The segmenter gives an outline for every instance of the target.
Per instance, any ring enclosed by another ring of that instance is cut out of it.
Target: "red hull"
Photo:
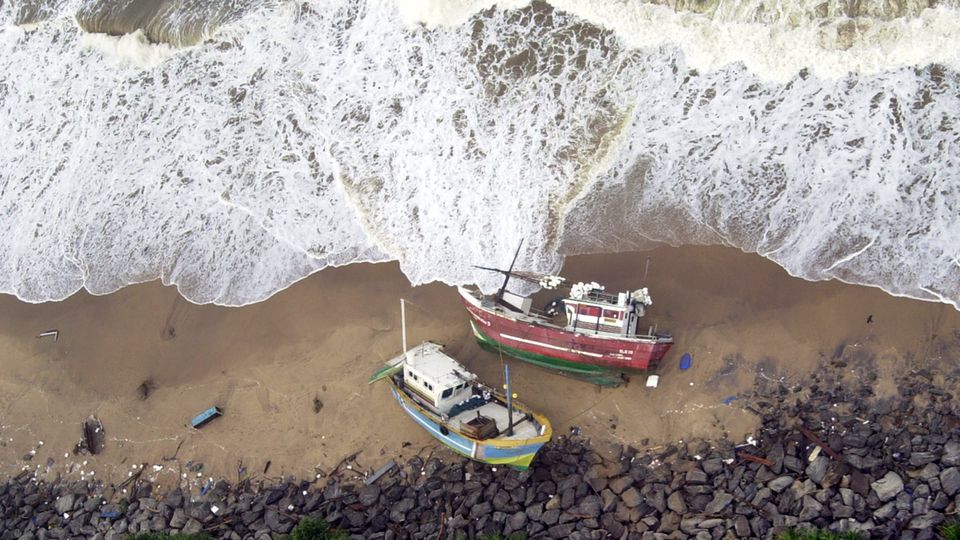
[[[464,303],[478,329],[488,338],[503,346],[534,356],[558,361],[552,367],[564,370],[566,364],[577,366],[590,366],[618,372],[639,372],[655,370],[672,345],[672,339],[665,336],[648,336],[628,338],[577,333],[538,321],[536,317],[518,316],[476,304],[464,295]],[[526,354],[513,354],[527,360]]]

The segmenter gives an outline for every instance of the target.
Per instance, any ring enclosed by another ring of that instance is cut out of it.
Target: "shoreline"
[[[398,410],[384,387],[366,384],[366,377],[400,349],[398,298],[409,299],[408,331],[411,344],[427,339],[445,343],[449,351],[488,383],[498,383],[502,373],[499,360],[475,345],[455,289],[441,284],[411,287],[394,263],[352,265],[320,271],[261,303],[239,308],[192,304],[157,282],[128,287],[110,295],[97,297],[81,293],[56,304],[26,304],[9,297],[0,298],[0,363],[6,374],[0,381],[0,473],[11,478],[26,467],[51,476],[121,482],[135,463],[151,463],[148,476],[162,486],[178,484],[181,473],[170,468],[151,469],[179,449],[178,459],[204,464],[203,477],[235,478],[238,470],[261,471],[269,460],[272,474],[307,478],[329,468],[359,448],[364,465],[393,457],[404,459],[417,450],[437,444]],[[960,325],[959,313],[946,305],[892,297],[874,288],[795,279],[770,261],[729,248],[704,247],[662,248],[642,253],[569,257],[562,273],[572,281],[599,281],[612,290],[639,287],[647,257],[652,259],[647,284],[655,301],[646,319],[673,334],[677,343],[663,362],[659,389],[647,389],[637,377],[625,388],[604,390],[512,360],[512,380],[521,400],[550,417],[559,435],[575,428],[594,441],[655,448],[693,438],[727,439],[738,444],[759,427],[756,414],[722,400],[751,389],[757,376],[794,382],[810,377],[819,361],[845,346],[868,351],[886,360],[878,366],[880,391],[892,394],[894,376],[937,355],[952,354],[960,340],[949,333]],[[80,435],[80,424],[92,413],[102,420],[106,436],[105,451],[98,456],[76,456],[71,452]],[[226,413],[198,431],[185,426],[194,415],[216,404]],[[693,354],[694,367],[681,373],[676,362],[684,351]],[[60,331],[56,341],[35,336],[52,328]],[[137,390],[147,382],[146,398]]]
[[[682,537],[717,538],[734,530],[737,537],[775,537],[794,528],[859,533],[861,538],[933,539],[936,528],[956,518],[960,497],[960,417],[951,397],[960,387],[958,372],[938,379],[931,369],[917,369],[896,378],[898,394],[886,398],[875,394],[877,379],[861,378],[856,370],[871,370],[877,359],[853,347],[818,363],[818,373],[806,384],[789,386],[757,376],[755,389],[739,397],[763,419],[756,440],[736,446],[730,441],[692,440],[654,452],[621,445],[606,449],[588,437],[560,435],[547,445],[527,471],[487,466],[451,455],[419,454],[398,462],[381,477],[368,476],[376,466],[361,466],[353,456],[317,479],[255,478],[211,482],[201,491],[185,485],[165,490],[135,474],[121,484],[36,480],[26,472],[0,485],[0,539],[62,537],[65,533],[109,540],[137,532],[205,533],[227,538],[262,540],[281,537],[305,517],[321,519],[359,539],[454,538],[520,533],[532,538],[628,538],[641,540]]]

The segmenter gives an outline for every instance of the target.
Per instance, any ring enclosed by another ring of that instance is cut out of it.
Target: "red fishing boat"
[[[569,287],[567,295],[550,303],[543,311],[532,309],[532,298],[517,295],[506,290],[508,280],[512,277],[534,282],[545,288],[559,288],[565,280],[558,276],[543,276],[510,270],[488,269],[505,274],[504,284],[496,295],[483,295],[479,290],[462,287],[458,289],[471,316],[471,325],[476,339],[484,348],[605,386],[616,386],[623,383],[627,374],[654,371],[674,343],[671,334],[656,331],[654,325],[644,328],[640,321],[652,301],[646,288],[614,294],[607,293],[598,283],[578,283]]]

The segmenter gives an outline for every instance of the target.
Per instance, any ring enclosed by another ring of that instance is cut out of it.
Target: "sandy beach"
[[[412,288],[393,263],[326,269],[259,304],[241,308],[193,305],[157,282],[132,286],[102,298],[80,293],[60,303],[29,305],[7,295],[0,298],[0,467],[7,476],[29,467],[42,475],[121,481],[140,465],[161,485],[187,481],[195,488],[208,478],[316,476],[357,451],[360,468],[372,469],[394,456],[415,453],[453,456],[407,418],[391,399],[386,385],[366,385],[367,376],[400,350],[399,297],[409,299],[408,332],[411,344],[427,339],[447,344],[449,351],[489,383],[502,380],[501,360],[475,345],[455,289],[441,284]],[[614,290],[649,286],[654,300],[647,322],[672,332],[677,342],[665,360],[658,389],[645,388],[641,377],[618,389],[601,389],[512,360],[512,382],[522,401],[550,416],[559,435],[576,426],[602,449],[612,442],[643,449],[696,438],[743,440],[757,428],[755,415],[723,400],[751,388],[758,376],[791,383],[810,376],[819,360],[845,347],[858,347],[871,357],[882,387],[891,392],[893,376],[913,367],[935,365],[947,356],[960,356],[960,313],[948,306],[892,297],[876,289],[833,282],[813,283],[795,279],[767,260],[729,248],[661,248],[645,253],[571,257],[562,272],[570,281],[595,280]],[[107,447],[99,456],[74,455],[82,421],[93,413],[104,423]],[[193,415],[215,404],[226,413],[199,431],[188,426]],[[693,368],[681,372],[676,365],[682,352],[693,355]],[[60,331],[57,339],[37,335],[52,328]],[[641,283],[647,258],[651,260],[647,283]],[[188,471],[187,462],[204,464],[202,471]]]

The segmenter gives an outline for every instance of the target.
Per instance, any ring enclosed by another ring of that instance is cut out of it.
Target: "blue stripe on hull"
[[[518,458],[524,456],[533,456],[545,443],[540,443],[511,447],[500,447],[488,444],[480,443],[477,450],[476,458],[473,455],[474,442],[452,431],[445,435],[440,431],[440,426],[415,408],[409,405],[395,388],[390,389],[403,409],[419,424],[437,439],[458,453],[467,457],[481,460],[492,460]]]
[[[429,432],[433,436],[455,451],[468,457],[472,457],[473,443],[467,439],[453,432],[449,432],[447,436],[440,431],[440,426],[428,418],[413,407],[409,406],[396,389],[391,388],[391,390],[403,409],[419,424]]]

